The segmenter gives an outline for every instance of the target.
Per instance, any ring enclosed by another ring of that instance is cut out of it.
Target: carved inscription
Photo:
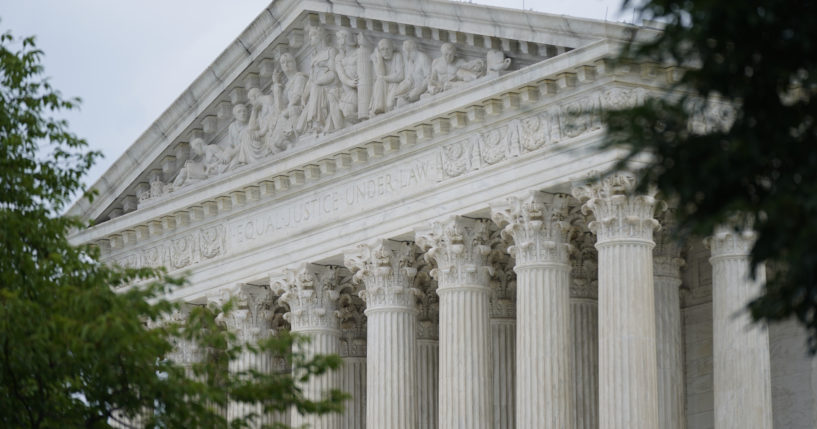
[[[325,221],[343,213],[357,212],[366,207],[394,199],[419,187],[424,187],[437,182],[439,175],[436,165],[432,162],[415,161],[393,171],[361,179],[344,185],[313,193],[297,199],[283,207],[276,208],[268,211],[264,214],[233,222],[230,226],[230,239],[239,244],[271,236],[277,232],[282,230],[310,225]]]

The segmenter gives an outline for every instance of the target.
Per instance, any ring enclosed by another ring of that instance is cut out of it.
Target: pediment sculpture
[[[306,25],[307,46],[300,50],[287,49],[277,51],[270,82],[249,87],[246,98],[235,101],[230,112],[233,116],[222,138],[206,142],[199,136],[191,140],[189,158],[184,160],[176,175],[165,184],[140,197],[141,201],[160,197],[176,190],[238,168],[264,160],[289,149],[305,140],[327,134],[443,92],[464,86],[479,79],[496,77],[508,70],[513,62],[499,49],[485,49],[482,57],[474,58],[474,49],[470,49],[470,58],[460,54],[456,45],[449,42],[439,44],[411,36],[381,38],[375,41],[366,32],[343,28],[330,32],[320,25]],[[438,55],[433,61],[429,53]]]

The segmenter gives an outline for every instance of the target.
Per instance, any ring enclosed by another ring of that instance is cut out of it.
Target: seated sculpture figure
[[[428,87],[428,81],[431,68],[431,61],[428,55],[418,50],[416,42],[412,38],[403,42],[402,48],[404,61],[404,79],[395,87],[393,92],[389,97],[396,99],[397,106],[401,106],[418,100],[422,94],[426,92]]]
[[[282,138],[288,142],[292,141],[296,136],[296,130],[297,122],[302,112],[303,106],[303,99],[306,88],[308,77],[303,73],[298,71],[296,63],[293,55],[287,52],[282,54],[279,60],[280,66],[283,73],[287,80],[285,85],[281,85],[281,73],[277,72],[273,74],[273,92],[278,103],[278,108],[281,112],[281,116],[277,123],[277,132]]]
[[[226,169],[227,161],[222,150],[216,145],[207,145],[202,138],[197,137],[190,141],[190,147],[192,154],[191,158],[186,161],[178,173],[172,184],[173,189],[178,189],[184,186],[195,183],[222,172]]]
[[[373,65],[374,79],[370,104],[370,117],[380,113],[391,111],[395,104],[394,91],[404,77],[404,70],[402,53],[394,51],[391,41],[388,39],[381,39],[378,44],[371,57]]]
[[[281,114],[275,97],[280,91],[273,89],[273,93],[269,95],[265,94],[258,88],[252,88],[248,93],[248,97],[252,110],[249,122],[251,132],[255,138],[261,140],[269,153],[285,150],[287,147],[287,142],[281,133],[278,124]]]
[[[492,49],[488,51],[486,56],[487,68],[487,77],[498,77],[502,71],[508,69],[511,63],[511,58],[506,58],[502,50]]]
[[[444,43],[441,47],[441,56],[433,61],[431,67],[431,73],[428,84],[427,94],[434,95],[453,88],[459,87],[480,77],[484,74],[485,68],[485,64],[483,60],[479,59],[468,61],[456,58],[456,49],[454,45],[450,43]]]

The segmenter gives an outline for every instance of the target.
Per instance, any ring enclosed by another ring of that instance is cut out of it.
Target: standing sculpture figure
[[[393,95],[396,99],[396,104],[398,107],[418,100],[422,94],[427,91],[429,75],[431,70],[431,61],[428,55],[418,50],[416,42],[410,39],[403,42],[402,48],[405,65],[404,70],[404,79],[396,87]]]
[[[348,30],[342,29],[336,33],[337,54],[334,61],[335,70],[338,78],[341,84],[341,90],[337,104],[337,108],[342,116],[342,120],[344,124],[357,122],[358,116],[358,88],[359,84],[358,67],[358,54],[354,48],[355,44],[354,38]]]
[[[435,59],[432,63],[430,76],[428,86],[428,94],[433,95],[454,88],[461,86],[480,77],[484,74],[485,64],[483,60],[479,59],[468,61],[456,58],[456,49],[454,45],[450,43],[444,43],[441,47],[441,56]]]
[[[381,39],[378,43],[377,48],[372,54],[371,58],[375,77],[370,105],[370,116],[390,111],[394,106],[395,101],[394,96],[394,91],[399,83],[403,80],[404,74],[404,70],[402,54],[394,51],[391,41],[388,39]]]
[[[373,76],[372,63],[370,59],[372,49],[371,44],[363,33],[358,33],[357,37],[358,47],[356,51],[357,55],[357,66],[358,84],[357,88],[358,100],[358,119],[362,120],[369,118],[369,108],[371,97]]]
[[[304,109],[299,119],[296,129],[300,132],[326,133],[339,128],[343,125],[338,123],[337,118],[333,118],[330,114],[330,100],[337,100],[337,78],[334,69],[334,60],[336,56],[336,50],[326,45],[326,38],[323,29],[319,27],[311,27],[308,32],[312,53],[308,89],[305,98]]]
[[[278,145],[294,140],[296,133],[296,126],[302,112],[304,92],[306,91],[308,77],[305,74],[298,71],[294,57],[289,53],[283,53],[279,60],[281,70],[287,78],[286,84],[281,88],[280,80],[281,76],[280,73],[273,73],[273,92],[278,94],[276,98],[281,115],[278,121],[276,131],[286,142],[279,142]]]

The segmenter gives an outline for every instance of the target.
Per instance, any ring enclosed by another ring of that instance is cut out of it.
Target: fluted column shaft
[[[367,384],[366,426],[370,428],[416,429],[418,416],[416,391],[417,377],[416,327],[417,321],[416,298],[412,283],[416,270],[409,265],[414,259],[413,245],[382,240],[371,246],[362,245],[354,252],[347,252],[346,264],[355,274],[355,279],[364,281],[366,288],[360,295],[366,301],[367,331]]]
[[[366,427],[366,393],[367,389],[366,384],[366,372],[367,363],[365,357],[353,356],[343,358],[344,365],[341,371],[341,390],[346,393],[350,394],[352,398],[346,402],[346,406],[343,414],[341,427],[344,429],[362,429]]]
[[[335,268],[308,264],[304,264],[297,269],[286,270],[284,279],[276,282],[275,288],[284,292],[279,299],[288,304],[291,311],[284,316],[290,323],[292,332],[308,336],[311,340],[296,351],[302,353],[307,360],[316,355],[339,354],[341,334],[337,314],[337,302],[339,295]],[[341,373],[336,370],[317,376],[309,377],[308,381],[300,385],[306,398],[313,400],[321,400],[332,390],[339,390],[341,386]],[[331,413],[320,416],[313,414],[302,415],[293,409],[291,413],[291,425],[296,428],[304,425],[316,429],[340,429],[342,420],[340,413]],[[297,379],[302,374],[294,374]]]
[[[327,329],[297,329],[293,327],[293,332],[308,335],[311,341],[301,350],[307,358],[317,355],[337,354],[340,350],[340,331]],[[302,387],[305,397],[312,399],[321,399],[328,391],[341,388],[341,373],[337,371],[330,371],[319,376],[312,376]],[[292,427],[300,427],[307,424],[309,428],[322,429],[340,429],[342,420],[340,414],[332,413],[321,416],[313,414],[302,415],[295,410],[291,416]]]
[[[685,429],[683,353],[682,323],[681,318],[679,288],[681,284],[680,268],[683,261],[679,258],[668,256],[656,256],[654,269],[656,320],[657,374],[659,427],[670,429]]]
[[[514,319],[492,318],[491,323],[491,332],[493,369],[492,374],[494,390],[493,398],[494,408],[494,429],[515,429],[515,384],[516,324]]]
[[[442,223],[434,223],[429,231],[418,231],[417,243],[427,250],[426,258],[435,260],[437,267],[431,273],[438,279],[439,313],[439,348],[440,352],[439,373],[439,428],[489,429],[493,425],[492,383],[491,372],[492,368],[489,311],[489,284],[487,256],[490,249],[486,244],[488,237],[488,226],[486,221],[456,217]]]
[[[574,427],[578,429],[598,429],[598,308],[596,299],[584,298],[572,298],[571,303],[572,352],[571,359],[573,363],[574,379],[574,414],[575,418]]]
[[[507,205],[494,207],[494,220],[504,228],[502,233],[513,237],[514,245],[509,250],[516,258],[517,288],[517,340],[516,420],[518,428],[573,428],[573,385],[570,355],[570,269],[567,239],[568,224],[564,220],[567,213],[567,196],[535,192],[523,198],[510,197]]]
[[[537,421],[545,427],[572,427],[572,380],[570,366],[570,340],[569,266],[565,264],[517,267],[517,312],[518,316],[517,335],[518,352],[517,373],[517,419],[519,428],[538,428]]]
[[[599,426],[606,429],[658,429],[657,375],[653,265],[653,232],[659,223],[652,217],[657,200],[649,196],[627,194],[634,188],[634,178],[627,176],[613,176],[593,185],[574,190],[574,195],[585,201],[584,209],[592,211],[596,219],[588,225],[597,236],[598,264],[599,374]]]
[[[713,352],[715,424],[715,429],[772,429],[772,420],[770,358],[768,332],[765,326],[753,326],[750,317],[745,308],[748,302],[759,295],[761,285],[765,280],[765,271],[760,266],[754,280],[750,280],[749,261],[748,257],[753,241],[752,233],[740,234],[728,228],[720,228],[710,240],[712,255],[710,259],[713,269]]]
[[[417,385],[419,414],[418,415],[418,429],[436,429],[438,421],[438,409],[439,397],[438,393],[439,379],[439,345],[437,339],[418,339],[418,381]]]

